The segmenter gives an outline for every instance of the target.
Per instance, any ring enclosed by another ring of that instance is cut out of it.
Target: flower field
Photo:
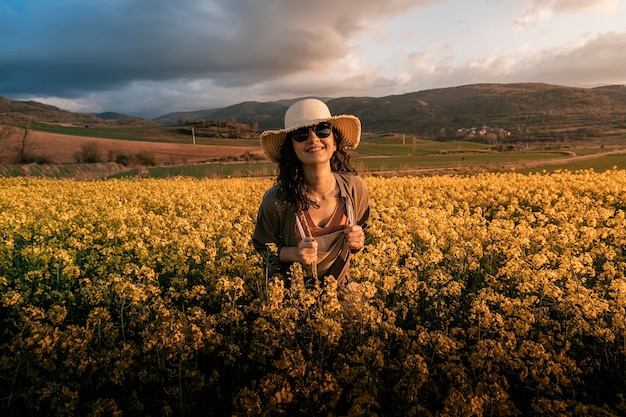
[[[0,179],[0,414],[10,416],[32,415],[149,416],[301,415],[458,416],[577,415],[618,416],[626,413],[626,171],[614,170],[601,173],[583,171],[538,175],[505,174],[388,178],[366,177],[372,208],[372,223],[364,252],[354,255],[350,274],[363,291],[348,312],[338,304],[333,279],[311,290],[268,276],[250,241],[259,202],[272,181],[256,179],[144,179],[89,182],[33,179]]]

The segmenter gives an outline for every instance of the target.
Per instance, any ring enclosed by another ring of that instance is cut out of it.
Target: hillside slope
[[[565,87],[543,84],[484,84],[431,90],[379,98],[344,98],[331,101],[329,105],[335,112],[355,114],[360,117],[364,125],[379,133],[394,132],[435,137],[454,137],[458,129],[487,126],[503,128],[511,132],[514,138],[558,139],[568,135],[579,138],[596,134],[610,134],[626,129],[626,88],[619,86],[588,89]]]
[[[537,83],[480,84],[434,89],[382,97],[345,97],[333,99],[324,98],[333,114],[354,114],[361,119],[364,132],[380,134],[391,133],[403,133],[427,138],[450,139],[458,138],[459,130],[486,127],[503,129],[510,134],[510,140],[564,140],[626,134],[626,87],[618,85],[587,89]],[[285,110],[295,99],[264,103],[248,101],[223,108],[166,114],[152,121],[141,119],[106,120],[87,114],[73,113],[36,102],[19,102],[0,97],[0,124],[19,124],[29,120],[52,123],[69,123],[94,126],[163,124],[167,125],[210,120],[236,121],[263,130],[282,128]]]
[[[105,118],[107,114],[113,114],[113,112],[101,114],[105,117],[97,117],[96,115],[84,113],[77,113],[63,110],[55,106],[45,104],[34,101],[16,101],[4,97],[0,97],[0,124],[15,125],[22,125],[27,122],[36,123],[47,123],[80,125],[95,127],[118,126],[146,126],[159,125],[155,121],[137,118],[123,117]]]
[[[556,140],[579,139],[601,135],[623,134],[626,130],[626,86],[608,86],[591,89],[568,87],[537,83],[521,83],[517,84],[481,84],[435,89],[383,97],[345,97],[333,99],[325,99],[333,114],[354,114],[360,118],[365,132],[382,134],[392,132],[434,138],[455,138],[459,129],[486,126],[504,129],[511,133],[512,140]],[[291,101],[269,103],[247,102],[212,111],[210,118],[235,119],[240,123],[257,124],[260,130],[283,128],[284,113]]]

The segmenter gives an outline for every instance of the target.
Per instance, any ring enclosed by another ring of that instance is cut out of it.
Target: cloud
[[[327,68],[350,52],[352,39],[372,22],[400,13],[428,1],[388,0],[383,4],[376,0],[358,1],[320,0],[316,2],[281,0],[266,1],[238,0],[219,1],[195,0],[180,2],[153,0],[147,6],[144,0],[113,0],[94,2],[79,0],[40,0],[36,5],[30,2],[11,12],[0,14],[0,34],[11,33],[11,41],[0,46],[0,91],[12,94],[38,94],[77,97],[87,92],[112,90],[140,81],[154,82],[198,78],[210,79],[218,86],[231,87],[244,86],[294,73]]]
[[[544,20],[561,13],[578,12],[586,11],[591,9],[598,10],[602,12],[609,12],[617,6],[619,0],[527,0],[528,4],[521,17],[514,21],[514,25],[520,28],[524,28],[535,24],[542,20]]]
[[[596,33],[592,27],[574,31],[552,30],[562,36],[579,36],[575,39],[557,39],[549,44],[560,47],[535,51],[545,38],[536,30],[513,29],[502,23],[502,14],[489,18],[489,25],[477,24],[491,11],[503,12],[499,7],[462,9],[460,3],[441,0],[318,0],[186,0],[180,3],[169,0],[99,0],[2,0],[0,10],[0,95],[19,99],[34,99],[74,111],[115,111],[143,117],[156,117],[168,112],[221,107],[248,100],[264,101],[313,95],[328,96],[379,96],[480,82],[512,82],[537,81],[571,85],[591,85],[607,81],[622,83],[624,32]],[[558,14],[569,16],[576,11],[606,11],[620,1],[526,0],[519,21],[529,25]],[[571,20],[555,19],[555,24],[569,24]],[[497,30],[497,42],[491,39]],[[528,39],[524,46],[518,40]]]
[[[46,98],[42,101],[78,111],[86,111],[89,103],[98,102],[100,107],[96,111],[114,110],[133,115],[156,117],[170,111],[186,111],[225,106],[249,100],[268,101],[276,99],[276,92],[281,90],[282,98],[292,98],[313,95],[334,97],[341,96],[379,96],[476,83],[542,82],[564,85],[587,87],[610,84],[622,84],[626,82],[622,68],[626,68],[626,56],[620,52],[626,49],[626,32],[609,32],[587,39],[577,39],[561,47],[536,51],[523,49],[506,51],[495,50],[483,57],[476,57],[462,63],[456,63],[451,55],[440,56],[425,50],[415,52],[406,58],[412,60],[411,71],[404,70],[390,75],[383,75],[379,67],[354,69],[354,62],[348,58],[336,63],[333,71],[302,71],[277,79],[261,81],[249,86],[220,86],[210,79],[191,79],[156,82],[148,81],[132,82],[129,87],[117,90],[91,93],[78,100],[52,101]]]
[[[558,49],[544,51],[526,60],[520,67],[518,76],[524,74],[526,79],[539,79],[557,84],[567,83],[583,86],[594,86],[610,84],[621,84],[626,81],[626,77],[623,69],[626,68],[626,55],[622,52],[626,50],[626,32],[608,32],[597,36],[581,43],[575,42],[572,47],[565,47]]]
[[[622,53],[626,48],[626,32],[616,32],[612,31],[589,38],[580,38],[558,48],[545,49],[537,51],[528,51],[523,47],[519,50],[502,51],[496,50],[487,55],[455,64],[448,55],[440,58],[426,51],[416,52],[411,55],[414,70],[409,82],[404,82],[404,91],[419,91],[425,84],[431,88],[480,83],[542,82],[560,85],[587,87],[612,84],[624,84],[626,80],[623,68],[626,68],[626,55]]]

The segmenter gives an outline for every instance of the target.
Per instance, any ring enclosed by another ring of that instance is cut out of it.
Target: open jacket
[[[278,262],[278,253],[282,247],[290,247],[297,246],[296,237],[297,230],[296,221],[296,215],[278,196],[278,185],[275,185],[265,193],[258,211],[256,226],[252,237],[252,241],[255,248],[263,257],[265,265],[271,275],[277,272],[286,272],[291,264]],[[361,178],[354,174],[348,173],[334,172],[348,215],[354,217],[354,224],[362,227],[364,232],[370,227],[370,210],[367,186]],[[270,249],[269,244],[277,245],[275,250]]]

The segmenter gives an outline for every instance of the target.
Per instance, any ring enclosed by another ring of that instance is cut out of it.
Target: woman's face
[[[333,132],[330,124],[324,122],[309,128],[303,128],[296,131],[290,136],[295,153],[303,165],[313,165],[329,163],[334,153],[337,149]]]

